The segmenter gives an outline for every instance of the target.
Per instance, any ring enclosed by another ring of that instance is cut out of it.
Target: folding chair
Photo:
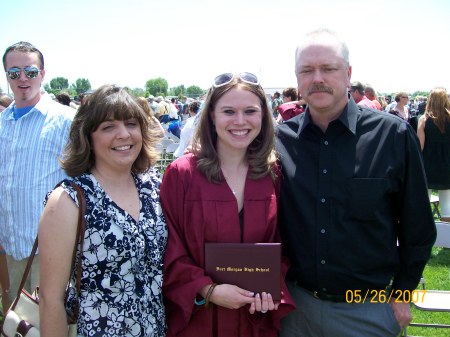
[[[439,196],[435,195],[432,194],[430,197],[430,202],[432,210],[433,216],[436,216],[439,220],[441,217],[441,215],[439,211]]]
[[[450,316],[450,291],[433,290],[424,290],[425,292],[423,296],[420,296],[419,300],[413,302],[414,307],[420,310],[436,312],[448,312]],[[446,222],[436,221],[437,237],[435,244],[436,247],[450,248],[450,223]],[[450,324],[443,324],[419,323],[411,322],[409,326],[440,328],[450,328]],[[422,285],[424,289],[425,289],[425,281]],[[406,329],[404,329],[404,336],[406,336]]]

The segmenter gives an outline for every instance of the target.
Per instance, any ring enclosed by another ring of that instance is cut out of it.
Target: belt
[[[310,292],[311,292],[314,297],[318,299],[328,301],[337,303],[344,302],[348,302],[345,295],[341,295],[331,294],[324,292],[314,291],[306,290]]]
[[[349,303],[349,300],[346,295],[335,294],[331,294],[326,292],[308,289],[303,286],[301,286],[299,282],[295,280],[292,280],[295,285],[299,287],[300,287],[308,292],[314,297],[321,300],[337,303]],[[389,284],[384,290],[389,293],[391,291],[391,287]]]

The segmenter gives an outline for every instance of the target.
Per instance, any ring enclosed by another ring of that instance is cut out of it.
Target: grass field
[[[432,255],[423,273],[427,290],[446,290],[450,291],[450,249],[440,248],[435,247],[433,250]],[[422,323],[429,323],[450,324],[450,312],[444,312],[442,313],[417,310],[413,307],[412,311],[413,317],[413,322]],[[450,329],[421,328],[417,327],[409,327],[407,331],[410,336],[450,337]]]

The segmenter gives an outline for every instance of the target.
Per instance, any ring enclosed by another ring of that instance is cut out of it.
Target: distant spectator
[[[156,112],[155,117],[158,118],[160,122],[164,124],[165,123],[169,122],[169,118],[170,106],[164,99],[162,96],[158,96],[156,99],[157,103],[158,101],[158,106]]]
[[[364,88],[364,92],[366,97],[373,102],[377,110],[382,110],[380,102],[377,99],[377,95],[373,87],[368,84],[366,84]]]
[[[427,102],[427,98],[425,97],[420,96],[418,99],[417,111],[416,113],[419,117],[425,113]]]
[[[408,98],[408,93],[404,92],[400,92],[395,95],[395,100],[396,104],[395,107],[390,109],[389,113],[393,114],[407,121],[409,121],[409,113],[407,105],[409,97]]]
[[[392,100],[392,99],[391,95],[387,95],[385,98],[387,104],[384,110],[384,111],[388,112],[393,109],[395,108],[396,104],[397,104],[395,100]]]
[[[169,115],[170,121],[178,120],[179,118],[179,110],[176,103],[176,99],[174,98],[172,98],[169,103],[170,108]]]
[[[377,109],[374,103],[369,99],[365,96],[364,85],[360,82],[356,81],[351,84],[350,94],[358,105],[364,106],[373,109]]]
[[[164,129],[161,124],[157,118],[153,116],[150,105],[147,100],[143,97],[137,97],[138,102],[143,109],[149,120],[149,128],[155,130],[157,134],[156,135],[152,134],[151,135],[155,137],[160,136],[161,138],[164,137],[165,132]]]
[[[60,93],[56,95],[56,100],[61,104],[68,106],[70,106],[71,100],[69,95],[65,92],[60,92]]]
[[[78,95],[79,99],[80,105],[84,105],[83,104],[87,96],[85,93],[81,93]]]
[[[384,96],[377,96],[377,100],[380,104],[381,108],[381,111],[384,111],[387,105],[387,103]]]
[[[277,115],[277,107],[283,103],[283,101],[280,97],[280,93],[277,91],[273,94],[272,99],[272,104],[271,102],[272,111],[275,118]]]
[[[0,112],[1,112],[9,106],[13,101],[13,99],[9,96],[5,94],[1,94],[0,97]]]
[[[183,128],[181,129],[179,146],[178,147],[174,154],[175,157],[179,157],[183,155],[186,149],[189,145],[193,136],[196,124],[195,123],[196,119],[195,117],[200,110],[200,101],[192,101],[188,106],[188,111],[190,116],[187,120]]]
[[[155,101],[155,99],[153,95],[149,95],[147,99],[149,104],[152,111],[152,115],[155,116],[158,105]]]
[[[298,115],[304,111],[303,107],[302,107],[300,102],[298,102],[298,96],[297,89],[293,87],[289,87],[283,90],[283,104],[279,105],[277,108],[278,115],[277,119],[277,123],[280,124],[284,121],[286,121]]]

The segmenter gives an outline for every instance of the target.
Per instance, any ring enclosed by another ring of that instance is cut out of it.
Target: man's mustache
[[[313,85],[308,91],[308,96],[314,93],[319,92],[324,92],[328,93],[333,94],[333,89],[329,87],[322,85]]]

